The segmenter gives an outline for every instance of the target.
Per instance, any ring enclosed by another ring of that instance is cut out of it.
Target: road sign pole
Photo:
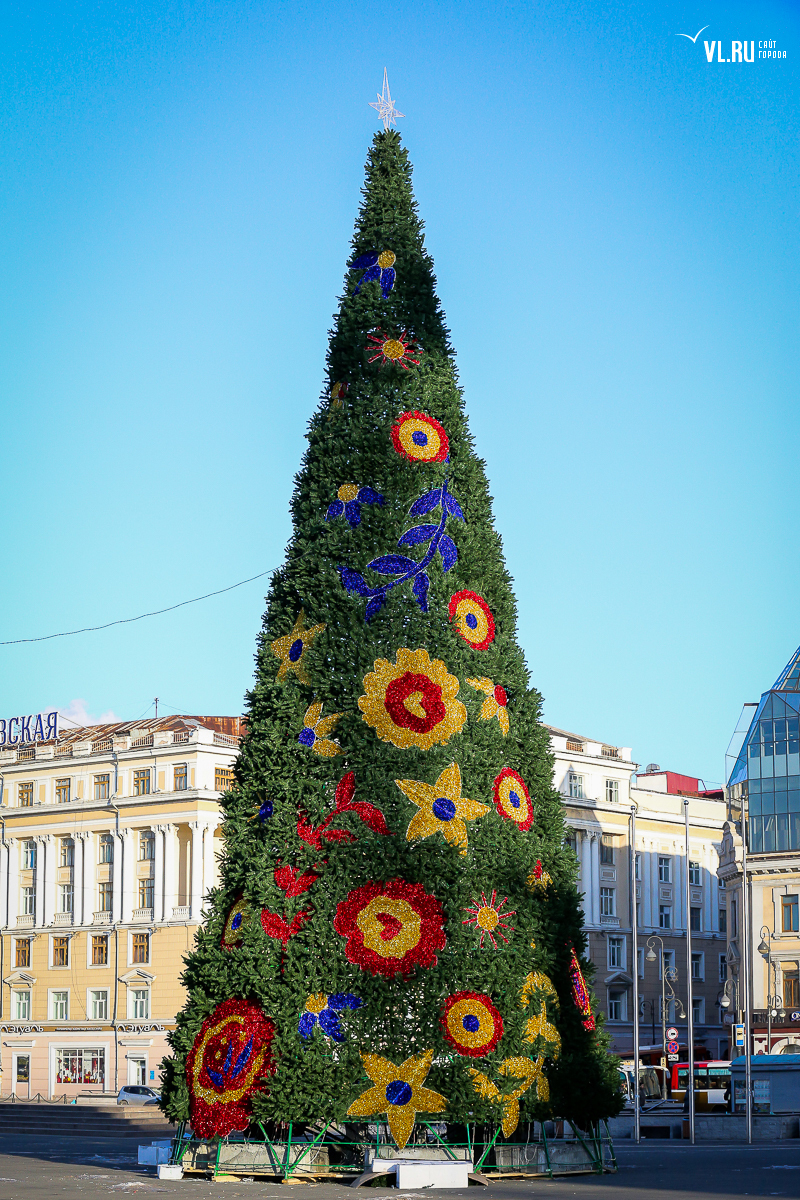
[[[694,1023],[692,973],[691,903],[690,862],[689,823],[689,798],[684,796],[685,838],[685,910],[687,945],[688,1055],[688,1085],[690,1089],[689,1106],[689,1121],[690,1143],[695,1144],[695,1108],[694,1085]]]
[[[636,900],[636,815],[637,807],[634,803],[631,807],[630,826],[630,854],[629,858],[630,898],[632,933],[633,1020],[634,1095],[634,1110],[635,1142],[640,1143],[640,1106],[639,1083],[640,1074],[639,1061],[639,1005],[638,982],[638,951],[637,930],[638,918]]]

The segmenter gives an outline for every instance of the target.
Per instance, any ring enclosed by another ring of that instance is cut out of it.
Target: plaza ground
[[[622,1196],[623,1200],[703,1200],[707,1196],[726,1200],[741,1197],[800,1197],[800,1141],[786,1141],[752,1146],[694,1146],[678,1142],[636,1145],[620,1143],[616,1148],[619,1166],[617,1174],[500,1182],[487,1189],[470,1189],[472,1200],[484,1195],[490,1200],[608,1200]],[[136,1166],[137,1140],[103,1140],[93,1143],[77,1138],[0,1138],[0,1200],[74,1200],[111,1195],[147,1196],[152,1193],[198,1200],[218,1192],[232,1200],[252,1200],[253,1195],[290,1196],[295,1200],[318,1200],[344,1200],[344,1196],[392,1197],[396,1200],[422,1200],[423,1192],[382,1188],[354,1191],[337,1184],[299,1185],[289,1188],[278,1183],[250,1182],[212,1182],[193,1176],[179,1182],[159,1181],[152,1169]],[[440,1195],[462,1200],[466,1193],[447,1192]]]

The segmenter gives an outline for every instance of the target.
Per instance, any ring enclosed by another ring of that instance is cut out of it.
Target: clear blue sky
[[[287,505],[307,422],[322,386],[327,335],[342,280],[384,64],[415,168],[415,183],[479,451],[485,456],[520,611],[520,638],[550,723],[633,748],[635,759],[718,780],[740,706],[769,686],[800,640],[798,514],[798,5],[789,2],[660,4],[629,0],[493,5],[466,0],[384,6],[315,0],[311,3],[35,0],[6,9],[0,55],[0,350],[3,571],[0,642],[131,616],[231,584],[280,563],[289,531]],[[163,711],[238,713],[249,681],[266,580],[172,614],[101,633],[0,649],[0,716],[56,705],[136,719],[160,696]],[[707,63],[704,39],[755,41],[755,63]],[[774,40],[787,59],[758,61],[758,41]]]

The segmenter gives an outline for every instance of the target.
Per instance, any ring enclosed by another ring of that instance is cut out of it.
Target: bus
[[[696,1111],[726,1111],[728,1107],[726,1092],[730,1096],[731,1073],[730,1062],[722,1060],[710,1060],[694,1062],[694,1075],[695,1107]],[[689,1063],[675,1063],[672,1068],[671,1085],[671,1100],[684,1101],[689,1073]]]
[[[648,1065],[640,1065],[639,1071],[640,1104],[643,1109],[662,1100],[662,1068]],[[620,1089],[625,1098],[626,1107],[633,1104],[634,1089],[634,1068],[633,1059],[621,1061],[619,1069],[620,1083]]]

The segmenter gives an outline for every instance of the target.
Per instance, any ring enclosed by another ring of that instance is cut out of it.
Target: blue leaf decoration
[[[464,515],[460,506],[453,496],[449,493],[446,493],[444,499],[444,503],[447,510],[450,514],[461,521],[465,521]]]
[[[417,569],[418,563],[414,560],[398,554],[389,554],[375,559],[367,564],[367,568],[384,575],[398,575]]]
[[[458,553],[455,545],[451,538],[447,535],[443,534],[440,539],[438,548],[442,558],[444,572],[449,571],[455,564],[458,557]]]
[[[365,622],[369,622],[383,607],[386,599],[385,594],[381,592],[370,598],[366,607],[365,614]]]
[[[326,520],[333,519],[341,515],[344,510],[344,505],[341,500],[337,499],[329,505],[326,515]]]
[[[298,1030],[301,1036],[305,1039],[310,1038],[317,1023],[317,1015],[306,1011],[301,1016],[298,1025]]]
[[[441,489],[434,489],[416,500],[412,505],[409,511],[409,515],[414,516],[420,516],[438,507],[441,502]]]
[[[363,486],[358,490],[357,501],[365,503],[374,503],[381,506],[385,503],[383,495],[372,488],[368,486]]]
[[[362,595],[367,595],[369,590],[365,581],[361,575],[356,571],[350,568],[339,568],[342,584],[348,592],[353,592]]]
[[[334,993],[328,997],[328,1006],[337,1012],[346,1009],[356,1009],[364,1005],[363,999],[354,993]]]
[[[422,612],[427,614],[428,608],[428,600],[429,578],[425,572],[421,572],[414,581],[412,591]]]
[[[229,1077],[233,1081],[241,1072],[250,1058],[254,1038],[251,1036],[247,1043],[237,1058]]]
[[[222,1074],[208,1066],[205,1066],[205,1072],[211,1080],[216,1089],[220,1090],[224,1088],[224,1079]]]
[[[348,501],[345,505],[345,517],[351,527],[355,528],[360,524],[361,518],[360,503],[356,500],[354,501]]]
[[[417,545],[430,539],[436,531],[437,526],[433,524],[423,524],[412,528],[403,533],[398,540],[398,545]]]
[[[360,256],[349,265],[349,270],[362,269],[376,265],[378,260],[378,252],[371,252]]]
[[[394,268],[387,268],[382,271],[381,278],[381,288],[384,298],[387,298],[394,286],[396,273]]]
[[[332,1008],[324,1008],[319,1015],[319,1025],[323,1032],[332,1038],[335,1042],[342,1042],[346,1039],[341,1027],[338,1015]]]
[[[233,1045],[232,1041],[229,1045],[228,1051],[223,1069],[223,1074],[227,1074],[230,1068],[231,1063],[233,1054]]]
[[[360,279],[353,293],[354,295],[359,293],[363,284],[379,278],[381,274],[381,268],[376,265],[369,268]]]

